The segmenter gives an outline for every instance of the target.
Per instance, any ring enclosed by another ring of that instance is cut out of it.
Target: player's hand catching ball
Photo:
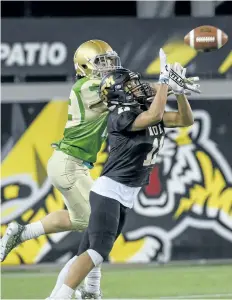
[[[199,77],[186,78],[185,76],[186,72],[186,68],[184,68],[178,63],[174,63],[171,67],[170,73],[169,76],[170,77],[169,81],[169,85],[173,91],[174,94],[191,94],[190,91],[197,93],[201,93],[200,89],[200,85],[195,82],[199,81]]]

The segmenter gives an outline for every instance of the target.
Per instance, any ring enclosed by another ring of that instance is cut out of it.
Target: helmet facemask
[[[109,51],[105,54],[103,54],[95,56],[94,59],[90,59],[86,58],[88,61],[92,66],[92,76],[94,77],[98,77],[102,78],[110,72],[117,69],[121,69],[122,68],[120,58],[115,51]]]
[[[124,89],[127,94],[133,95],[134,100],[140,104],[140,105],[144,105],[148,98],[153,98],[155,94],[154,91],[148,83],[141,83],[140,80],[140,76],[135,73],[136,74],[132,75],[131,79],[125,83],[125,87]]]

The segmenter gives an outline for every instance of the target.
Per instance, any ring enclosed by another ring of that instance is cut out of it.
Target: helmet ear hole
[[[88,68],[86,64],[84,64],[80,65],[84,68],[82,69],[87,69]]]

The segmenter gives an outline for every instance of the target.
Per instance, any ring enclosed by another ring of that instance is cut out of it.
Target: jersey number
[[[164,137],[163,135],[160,139],[156,138],[155,138],[153,142],[153,146],[152,150],[148,153],[146,158],[143,163],[143,166],[148,166],[154,164],[155,164],[157,155],[160,148],[162,148],[164,141]]]

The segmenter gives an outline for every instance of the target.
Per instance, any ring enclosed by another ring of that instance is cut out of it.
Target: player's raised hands
[[[190,91],[197,93],[201,93],[200,89],[200,85],[195,82],[199,81],[199,77],[195,77],[187,78],[185,77],[187,69],[182,67],[179,63],[175,62],[171,67],[171,69],[169,75],[169,85],[171,88],[174,94],[187,94],[185,95],[191,94]]]

